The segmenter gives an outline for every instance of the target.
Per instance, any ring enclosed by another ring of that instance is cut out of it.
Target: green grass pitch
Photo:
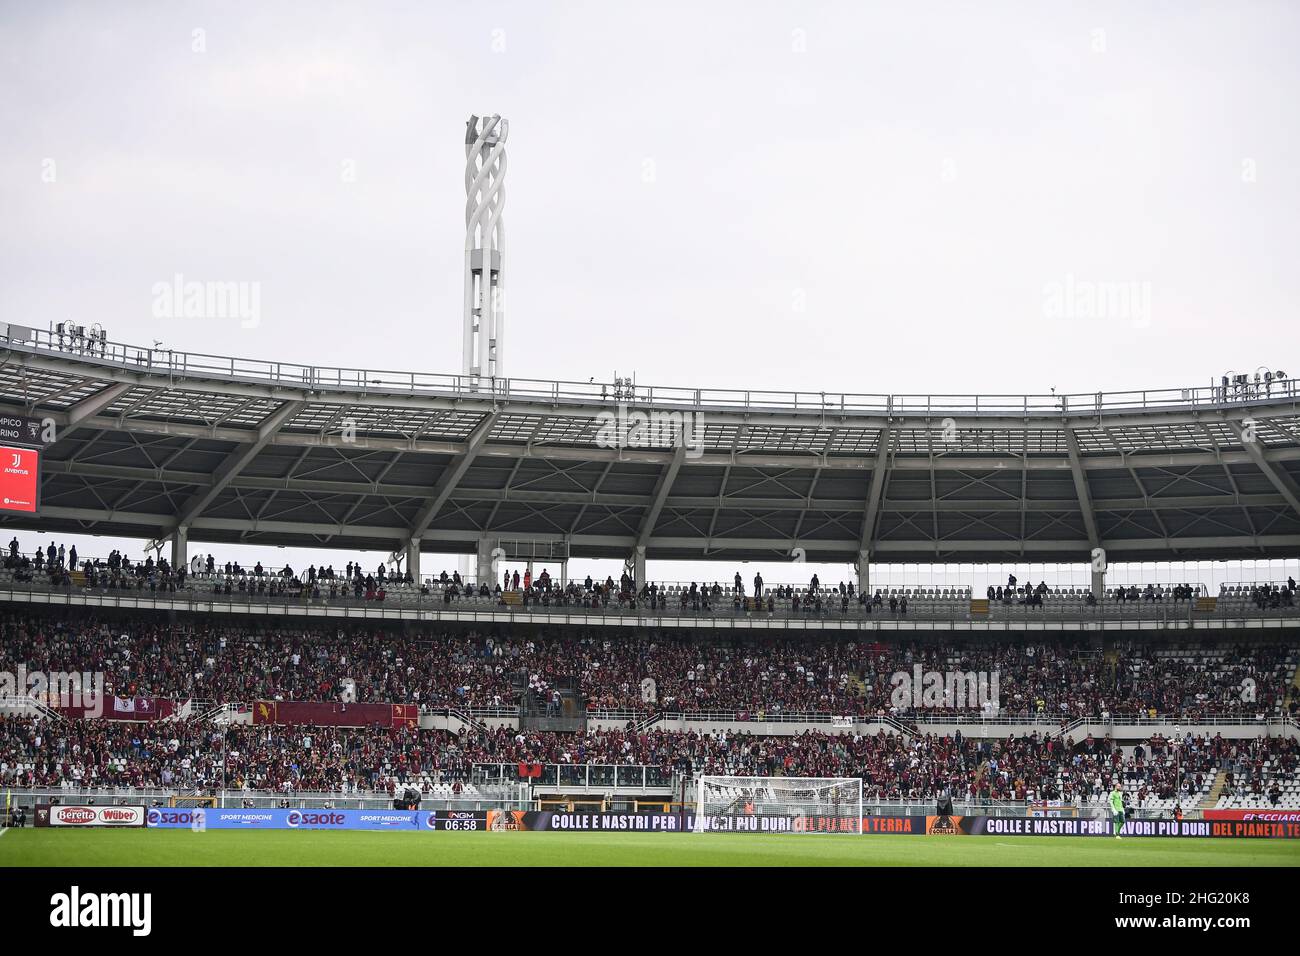
[[[530,832],[494,833],[430,833],[285,831],[73,830],[30,828],[0,832],[0,867],[35,866],[779,866],[916,866],[1231,867],[1300,865],[1300,841],[1132,838],[1018,837],[1014,838],[872,835],[629,834]]]

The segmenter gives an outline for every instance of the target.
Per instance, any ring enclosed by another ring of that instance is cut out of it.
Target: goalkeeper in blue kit
[[[1125,820],[1124,796],[1122,791],[1120,782],[1117,780],[1109,797],[1115,836],[1117,839],[1122,838],[1121,833]]]

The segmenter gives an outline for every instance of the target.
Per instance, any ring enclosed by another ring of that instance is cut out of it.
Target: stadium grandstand
[[[1183,389],[1053,396],[874,396],[682,389],[320,368],[146,348],[11,327],[1,341],[0,408],[39,456],[39,507],[0,517],[15,533],[0,570],[4,609],[0,672],[95,675],[103,682],[76,706],[21,686],[7,698],[0,738],[0,787],[31,808],[46,800],[212,800],[223,806],[383,806],[406,793],[445,809],[684,806],[699,776],[860,778],[870,811],[901,814],[949,795],[960,810],[1077,812],[1102,807],[1118,781],[1137,815],[1300,807],[1296,686],[1300,619],[1294,578],[1208,586],[1198,579],[1108,583],[1109,561],[1236,561],[1294,556],[1300,548],[1300,384],[1289,378]],[[1073,563],[1087,568],[1089,585],[1035,581],[899,587],[872,583],[891,564]],[[656,442],[606,441],[601,429],[632,409],[673,424]],[[87,535],[151,540],[145,556],[81,553],[56,541]],[[716,581],[657,580],[646,571],[678,561],[713,561]],[[617,559],[618,576],[569,578],[570,560]],[[338,561],[292,568],[280,548],[326,548]],[[854,568],[846,581],[794,580],[819,561]],[[745,562],[787,560],[789,580],[766,583]],[[266,548],[251,564],[221,557],[223,545]],[[388,552],[392,560],[363,568],[360,552]],[[45,543],[23,549],[16,534],[31,532]]]
[[[172,566],[188,565],[189,540],[399,552],[415,580],[429,554],[473,553],[480,581],[490,581],[493,552],[563,568],[571,555],[627,560],[643,583],[646,560],[788,560],[797,548],[806,562],[830,561],[857,566],[859,590],[868,588],[871,562],[1085,561],[1099,548],[1110,560],[1294,557],[1300,545],[1300,386],[1295,379],[1085,395],[896,396],[673,388],[318,367],[149,348],[10,325],[1,330],[0,408],[55,438],[43,452],[39,523],[9,513],[6,522],[47,532],[90,533],[169,541]],[[644,433],[607,428],[641,413]]]
[[[668,943],[703,917],[783,947],[867,934],[926,948],[1031,941],[1168,928],[1248,947],[1242,929],[1290,930],[1290,885],[1271,870],[1300,867],[1300,381],[1294,328],[1300,273],[1283,265],[1300,221],[1300,123],[1278,122],[1300,81],[1300,5],[1128,4],[797,3],[585,4],[74,4],[53,0],[0,13],[0,209],[0,811],[5,930],[30,945],[229,946],[426,949],[447,925],[505,945]]]

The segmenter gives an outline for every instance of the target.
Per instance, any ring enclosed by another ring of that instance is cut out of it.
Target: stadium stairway
[[[1103,659],[1105,663],[1105,678],[1108,684],[1108,688],[1112,689],[1116,686],[1119,666],[1119,652],[1117,647],[1111,645],[1104,650],[1103,655]]]
[[[1200,805],[1200,809],[1214,809],[1217,805],[1218,801],[1222,795],[1226,785],[1227,771],[1223,770],[1219,770],[1209,790]]]
[[[1292,681],[1282,705],[1282,713],[1285,714],[1291,713],[1291,704],[1300,694],[1300,667],[1297,667],[1293,675]]]

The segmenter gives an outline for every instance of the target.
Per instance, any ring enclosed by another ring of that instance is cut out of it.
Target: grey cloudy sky
[[[509,118],[507,374],[586,381],[635,372],[641,384],[878,392],[1047,392],[1202,384],[1223,371],[1294,365],[1300,273],[1291,263],[1300,238],[1299,5],[1280,2],[1132,3],[135,3],[0,2],[0,321],[102,323],[114,340],[304,363],[459,372],[465,117],[495,111]],[[260,283],[259,324],[154,318],[151,288],[179,273],[188,279]],[[1107,287],[1137,292],[1131,315],[1060,301],[1061,290]]]

